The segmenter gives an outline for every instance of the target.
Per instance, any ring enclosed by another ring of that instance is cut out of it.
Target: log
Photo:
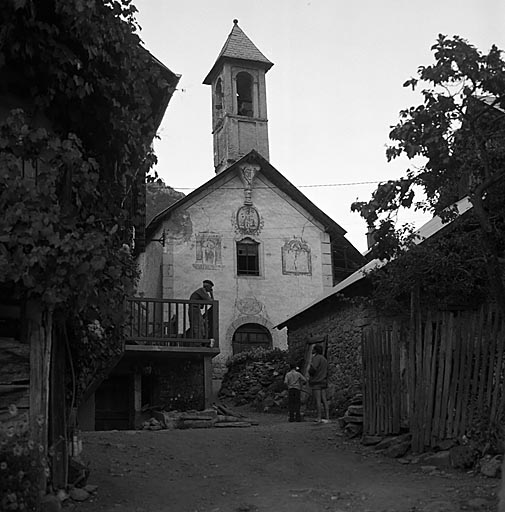
[[[214,424],[214,427],[223,428],[232,427],[236,427],[241,428],[248,427],[252,426],[250,422],[242,421],[238,421],[234,422],[224,422],[220,423],[220,422]]]
[[[0,384],[0,411],[7,410],[10,405],[14,405],[19,408],[27,409],[29,406],[29,385],[10,385]]]
[[[29,346],[11,338],[0,338],[0,384],[11,384],[17,382],[26,382],[29,380],[30,366],[30,353]]]
[[[217,421],[220,422],[234,422],[241,421],[240,418],[235,416],[221,415],[218,414],[217,417]]]

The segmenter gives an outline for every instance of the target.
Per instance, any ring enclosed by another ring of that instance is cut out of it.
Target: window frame
[[[272,334],[268,328],[260,323],[249,322],[241,325],[235,329],[232,338],[232,350],[234,354],[260,347],[267,349],[271,349],[273,346],[273,339]],[[263,334],[265,339],[264,341],[252,340],[249,335],[256,335],[252,337],[258,337],[259,334]],[[241,336],[246,335],[247,339],[238,342],[236,339],[237,332]],[[253,326],[256,328],[243,332],[242,331],[249,326]],[[237,349],[242,348],[241,351]]]
[[[257,241],[250,237],[246,237],[236,241],[235,245],[236,251],[236,275],[239,277],[261,277],[260,245],[260,242]],[[255,254],[240,255],[239,251],[244,248],[248,251],[251,247],[255,249]],[[255,264],[251,264],[250,258],[255,258]],[[243,257],[247,260],[242,261]]]

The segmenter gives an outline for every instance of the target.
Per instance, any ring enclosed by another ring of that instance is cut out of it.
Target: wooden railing
[[[177,299],[161,299],[132,297],[127,299],[128,322],[126,334],[126,344],[155,345],[171,347],[196,347],[219,348],[219,316],[218,301],[197,301]]]

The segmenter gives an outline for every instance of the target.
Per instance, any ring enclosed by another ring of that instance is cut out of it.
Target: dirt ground
[[[259,424],[248,428],[223,428],[176,430],[91,432],[85,434],[83,459],[89,463],[91,473],[87,483],[99,485],[96,495],[73,508],[77,512],[372,512],[453,512],[463,510],[492,511],[496,505],[495,492],[498,480],[456,471],[436,471],[423,469],[422,464],[406,464],[378,455],[374,450],[344,438],[335,423],[324,425],[311,422],[287,423],[285,415],[247,414]]]

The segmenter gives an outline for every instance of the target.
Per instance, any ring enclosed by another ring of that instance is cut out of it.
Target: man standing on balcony
[[[196,339],[204,339],[207,335],[204,319],[201,312],[204,308],[204,304],[190,304],[189,311],[190,333],[190,337]],[[190,296],[190,300],[214,300],[213,291],[213,282],[209,280],[203,280],[203,286],[194,291]],[[206,309],[204,316],[209,316],[210,309]]]

